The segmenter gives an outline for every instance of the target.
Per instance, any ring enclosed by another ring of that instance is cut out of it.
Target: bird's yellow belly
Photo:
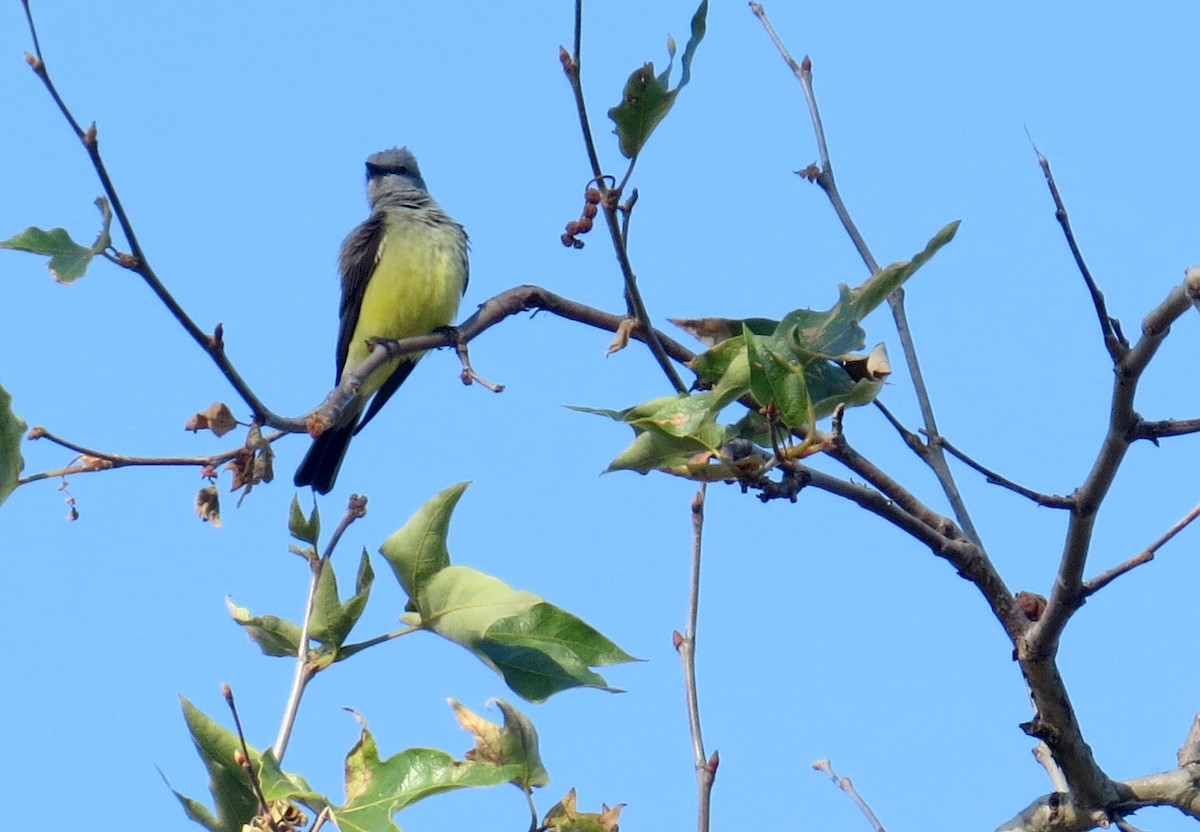
[[[365,290],[356,328],[350,341],[345,369],[363,361],[369,353],[371,339],[399,339],[428,333],[453,322],[457,313],[466,278],[464,256],[459,238],[449,230],[436,228],[406,220],[395,220],[389,223],[374,271]],[[421,354],[414,354],[403,359],[394,359],[372,374],[364,383],[359,395],[363,400],[374,394],[402,360],[417,360]]]

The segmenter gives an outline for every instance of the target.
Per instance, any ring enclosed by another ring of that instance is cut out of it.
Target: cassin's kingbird
[[[342,287],[337,355],[338,381],[343,373],[363,362],[370,352],[373,339],[397,339],[426,334],[453,322],[468,281],[467,236],[462,226],[449,217],[430,196],[412,153],[406,148],[394,148],[371,155],[366,161],[368,198],[372,214],[348,235],[341,247],[339,265]],[[297,486],[310,485],[323,495],[332,489],[350,440],[372,418],[413,370],[422,352],[390,360],[364,380],[340,425],[331,427],[316,437],[293,478]]]

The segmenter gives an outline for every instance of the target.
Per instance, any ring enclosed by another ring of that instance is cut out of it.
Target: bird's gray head
[[[419,170],[416,158],[407,148],[393,148],[370,155],[366,162],[368,199],[372,205],[376,204],[382,195],[407,191],[427,192],[426,185]]]

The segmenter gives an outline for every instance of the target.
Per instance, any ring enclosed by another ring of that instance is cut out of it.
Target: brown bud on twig
[[[1047,605],[1047,599],[1043,596],[1036,593],[1021,591],[1016,594],[1015,599],[1017,606],[1025,615],[1031,621],[1038,621],[1044,612]]]
[[[672,641],[674,648],[678,651],[683,643],[683,636],[676,629],[672,634]]]
[[[578,66],[570,54],[565,47],[560,46],[559,58],[565,72],[570,78],[574,78],[577,74]]]
[[[820,176],[821,172],[819,167],[814,163],[813,163],[803,169],[796,171],[796,174],[810,182],[816,182]]]

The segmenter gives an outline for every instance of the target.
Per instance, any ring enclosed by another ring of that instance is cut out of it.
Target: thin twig
[[[522,787],[523,794],[525,795],[531,818],[530,826],[528,832],[538,832],[539,824],[538,812],[532,796],[532,791],[527,787]]]
[[[942,447],[953,456],[974,470],[983,475],[988,483],[1000,486],[1029,499],[1039,505],[1045,507],[1061,509],[1071,509],[1074,505],[1074,500],[1070,497],[1046,494],[1032,490],[1020,485],[979,463],[964,453],[943,437],[938,436],[935,443]]]
[[[1046,771],[1051,783],[1053,791],[1065,793],[1069,791],[1069,786],[1061,769],[1055,760],[1047,744],[1043,741],[1039,741],[1033,749],[1033,755]]]
[[[470,362],[468,346],[462,340],[456,342],[455,347],[462,366],[461,379],[464,385],[469,385],[473,383],[477,383],[489,390],[496,393],[503,392],[506,386],[487,381],[474,370]]]
[[[1115,820],[1115,824],[1121,832],[1142,832],[1142,830],[1128,822],[1124,817],[1120,817]]]
[[[1098,591],[1117,578],[1136,567],[1153,560],[1159,549],[1200,516],[1200,503],[1173,525],[1161,536],[1148,547],[1125,562],[1108,570],[1084,584],[1083,593],[1085,597]]]
[[[222,341],[218,333],[208,334],[196,324],[167,290],[150,265],[104,163],[98,147],[97,130],[94,123],[85,131],[64,101],[51,78],[43,56],[28,0],[22,0],[36,54],[27,56],[27,61],[38,76],[88,154],[123,233],[130,246],[130,256],[117,256],[117,262],[138,274],[196,342],[210,357],[252,412],[256,421],[272,425],[278,418],[258,398],[225,355]]]
[[[309,561],[311,577],[297,650],[296,667],[292,685],[274,749],[276,760],[281,762],[287,747],[305,688],[318,670],[309,661],[309,634],[319,585],[323,574],[341,537],[352,522],[366,515],[367,498],[354,494],[349,499],[347,509],[330,539],[322,556]]]
[[[1030,141],[1044,175],[1056,208],[1055,215],[1061,227],[1077,266],[1084,280],[1096,312],[1106,347],[1113,361],[1117,363],[1129,348],[1129,342],[1121,330],[1119,321],[1109,315],[1103,295],[1090,272],[1083,257],[1069,222],[1068,214],[1052,173],[1048,159],[1039,151],[1030,137]]]
[[[277,828],[271,819],[269,807],[257,775],[254,770],[249,750],[231,688],[228,684],[222,684],[222,693],[231,712],[239,741],[242,758],[242,765],[247,774],[259,804],[260,816],[265,817],[269,828],[273,830]]]
[[[330,815],[330,809],[326,805],[316,817],[309,831],[310,832],[317,832],[328,822]]]
[[[692,525],[692,558],[689,601],[686,629],[684,635],[674,632],[674,640],[683,670],[688,717],[697,782],[698,809],[697,814],[699,832],[709,832],[711,805],[711,794],[716,772],[716,756],[710,761],[705,752],[702,735],[695,667],[696,634],[699,604],[702,541],[706,484],[702,482],[691,503]]]
[[[30,440],[45,439],[90,459],[62,469],[25,476],[17,480],[19,485],[54,477],[93,472],[131,466],[154,466],[217,467],[238,457],[247,450],[244,445],[232,450],[206,456],[186,457],[135,457],[96,450],[62,438],[40,426],[34,426],[27,435]],[[273,442],[287,433],[276,432],[264,438],[268,442]]]
[[[875,832],[885,832],[884,827],[865,801],[854,787],[849,777],[838,777],[832,769],[831,762],[828,758],[812,762],[812,768],[827,774],[833,783],[849,796],[868,820]]]
[[[928,449],[927,443],[916,433],[909,430],[886,406],[882,401],[876,398],[872,403],[897,432],[908,447],[921,459],[925,460]]]
[[[934,511],[848,443],[843,428],[844,406],[840,406],[833,415],[832,429],[824,441],[824,452],[867,481],[873,488],[852,485],[816,471],[809,471],[808,484],[849,498],[905,531],[927,546],[932,553],[950,562],[961,576],[975,585],[1013,642],[1026,636],[1030,621],[1019,608],[1014,596],[985,552],[967,538],[950,519]]]
[[[1148,439],[1157,443],[1157,439],[1194,434],[1200,432],[1200,417],[1191,419],[1177,420],[1172,419],[1156,421],[1140,421],[1134,431],[1133,439]]]
[[[574,96],[586,150],[594,178],[603,195],[601,205],[624,281],[624,289],[629,314],[637,320],[646,336],[644,340],[662,370],[677,392],[686,392],[688,388],[683,382],[658,337],[637,285],[637,279],[628,256],[626,237],[622,232],[615,199],[610,198],[590,127],[580,78],[582,31],[582,0],[575,0],[575,25],[574,54],[560,56]],[[632,172],[636,159],[631,159],[626,179]],[[612,192],[619,195],[620,187]]]
[[[807,57],[800,63],[796,62],[774,30],[760,3],[751,2],[750,7],[800,83],[807,101],[820,156],[820,169],[814,180],[826,194],[836,214],[870,272],[875,275],[879,270],[879,266],[853,221],[838,191],[813,85],[811,60]],[[940,436],[927,387],[925,383],[904,306],[904,292],[902,286],[887,297],[921,413],[926,435],[930,437]],[[937,445],[931,445],[923,458],[934,472],[966,537],[982,549],[982,540],[974,525],[969,512],[941,450]]]

